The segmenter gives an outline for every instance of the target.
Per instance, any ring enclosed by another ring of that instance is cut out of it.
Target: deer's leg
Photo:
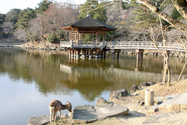
[[[56,122],[57,110],[54,110],[54,114],[53,117],[56,124],[58,124]]]
[[[61,110],[58,111],[58,113],[61,121],[62,123],[61,114]]]
[[[59,109],[58,113],[60,118],[61,118],[61,111]]]
[[[50,117],[50,125],[52,120],[52,119],[54,111],[54,107],[50,107],[49,105]]]

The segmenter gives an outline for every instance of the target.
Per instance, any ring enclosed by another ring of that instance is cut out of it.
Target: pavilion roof
[[[75,22],[59,28],[62,28],[60,29],[70,30],[72,28],[98,28],[102,29],[106,31],[112,31],[116,30],[116,28],[103,23],[97,20],[92,18],[93,17],[87,16],[86,18],[79,20]]]

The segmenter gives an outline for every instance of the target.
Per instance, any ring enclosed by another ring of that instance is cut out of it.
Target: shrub
[[[55,33],[53,32],[49,34],[47,38],[48,41],[52,43],[54,43],[57,38]]]

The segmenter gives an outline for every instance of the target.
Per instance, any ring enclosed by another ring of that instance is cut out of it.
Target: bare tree
[[[145,0],[136,0],[141,3],[147,7],[151,10],[161,18],[166,21],[170,24],[170,27],[173,27],[181,31],[185,34],[187,34],[187,25],[184,24],[168,15],[160,9],[161,8],[154,5],[154,4],[149,1]],[[178,11],[185,20],[187,20],[187,1],[185,0],[171,0],[173,5]],[[166,72],[168,69],[168,85],[170,85],[170,74],[171,72],[169,66],[169,59],[167,55],[168,54],[163,55],[165,59],[165,66],[164,70],[163,83],[165,83],[165,78]],[[166,46],[165,44],[167,40],[166,37],[166,32],[167,32],[165,29],[165,34],[162,29],[163,42],[165,47],[165,54],[167,51]],[[178,41],[183,47],[186,53],[186,45],[187,41],[185,40],[184,42],[179,36]],[[184,65],[179,77],[178,80],[179,81],[181,76],[183,72],[185,67],[186,67],[187,61]],[[152,37],[155,37],[154,36],[153,32],[153,28],[152,30]],[[165,1],[161,4],[162,5],[163,5]],[[153,38],[153,42],[154,40],[154,38]],[[156,44],[155,45],[157,48]],[[162,26],[161,24],[160,26]]]
[[[3,31],[9,39],[10,38],[13,36],[14,25],[13,22],[4,22],[2,26],[3,30]]]
[[[78,11],[73,5],[69,4],[51,3],[47,11],[44,12],[42,19],[43,32],[45,33],[54,32],[57,34],[59,34],[60,33],[59,28],[60,27],[68,24],[73,22],[77,19],[78,15]],[[67,31],[63,31],[65,32]],[[68,33],[64,33],[66,34]]]
[[[43,33],[42,18],[42,14],[37,14],[37,17],[33,19],[29,22],[28,29],[28,38],[27,39],[32,41],[37,40],[38,40],[42,37]]]

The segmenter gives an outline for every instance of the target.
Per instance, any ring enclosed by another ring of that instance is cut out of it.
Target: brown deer
[[[49,105],[50,117],[50,124],[52,120],[52,118],[55,122],[56,124],[56,119],[57,113],[57,111],[61,119],[61,110],[65,110],[66,109],[70,112],[72,112],[72,107],[71,103],[67,101],[67,103],[68,104],[64,105],[58,100],[55,100],[51,101]]]

